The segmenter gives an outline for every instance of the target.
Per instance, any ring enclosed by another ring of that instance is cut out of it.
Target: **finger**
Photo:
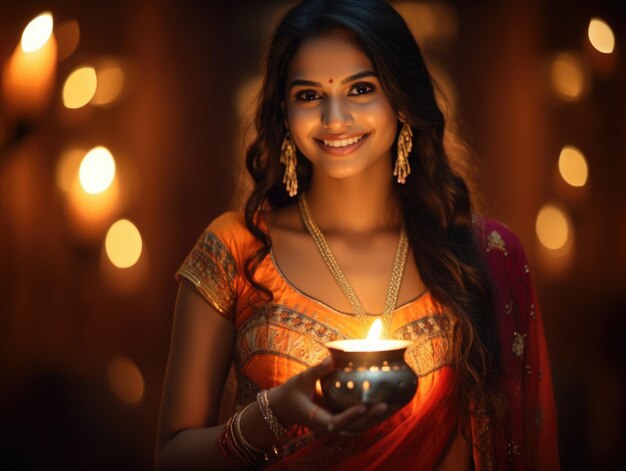
[[[300,376],[308,383],[314,384],[316,380],[321,378],[331,373],[334,369],[334,363],[331,356],[325,358],[322,362],[304,371]]]
[[[367,413],[363,414],[348,424],[345,429],[346,431],[360,433],[385,420],[393,413],[386,403],[379,403],[367,411]]]
[[[314,430],[323,433],[328,433],[339,432],[348,424],[354,421],[361,415],[367,411],[366,407],[362,405],[356,405],[358,406],[353,406],[338,414],[333,415],[323,408],[316,410],[314,414],[314,420],[311,425]]]

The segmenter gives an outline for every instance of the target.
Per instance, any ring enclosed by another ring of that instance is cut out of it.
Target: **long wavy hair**
[[[245,262],[245,277],[250,284],[270,301],[273,293],[254,278],[254,271],[271,250],[271,240],[258,221],[259,208],[277,209],[294,203],[282,182],[284,168],[279,162],[281,144],[285,134],[283,103],[286,96],[287,69],[303,41],[333,29],[340,28],[351,31],[359,45],[372,62],[385,93],[396,112],[401,114],[413,130],[413,148],[409,157],[413,169],[403,185],[394,185],[416,263],[424,283],[433,296],[455,319],[452,343],[456,380],[456,397],[466,419],[477,403],[491,412],[497,412],[498,402],[493,383],[497,367],[498,347],[492,301],[492,290],[486,266],[479,252],[473,220],[471,197],[466,181],[454,171],[443,144],[445,119],[436,101],[432,80],[419,48],[404,20],[389,4],[381,0],[305,0],[288,11],[276,27],[264,63],[264,78],[255,115],[256,136],[247,149],[245,163],[254,185],[245,204],[245,220],[247,228],[262,245]],[[297,179],[299,191],[305,192],[310,184],[312,171],[310,162],[298,151]],[[391,155],[396,155],[395,143]]]

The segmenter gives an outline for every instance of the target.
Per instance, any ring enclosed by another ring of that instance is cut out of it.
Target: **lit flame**
[[[22,50],[27,53],[35,51],[42,48],[51,37],[53,28],[53,19],[51,13],[45,12],[35,18],[27,25],[22,34],[21,43]]]
[[[383,327],[382,322],[380,318],[377,318],[373,323],[366,338],[368,340],[376,340],[381,339]]]

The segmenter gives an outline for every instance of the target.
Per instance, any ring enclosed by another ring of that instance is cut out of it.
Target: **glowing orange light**
[[[64,105],[68,108],[75,109],[85,106],[93,97],[96,91],[97,83],[97,77],[94,67],[84,66],[73,71],[66,80],[63,87],[62,97]]]
[[[97,87],[91,103],[97,105],[106,105],[112,103],[120,97],[124,88],[125,82],[125,75],[121,65],[114,61],[107,61],[96,68],[97,82]]]
[[[55,31],[58,47],[58,60],[61,61],[67,58],[74,53],[78,46],[80,39],[80,30],[78,21],[74,20],[69,20],[60,25]]]
[[[119,268],[127,268],[132,266],[136,263],[140,256],[142,251],[142,240],[140,232],[133,223],[126,219],[122,219],[114,223],[107,232],[105,240],[105,249],[108,257],[112,264]]]
[[[23,32],[21,40],[21,47],[24,52],[28,53],[36,51],[42,48],[48,41],[52,35],[53,25],[53,18],[51,13],[47,12],[41,14],[29,22]]]
[[[381,338],[382,334],[383,327],[382,322],[380,318],[377,318],[372,324],[366,338],[368,340],[377,340]]]
[[[52,33],[52,18],[50,14],[43,14],[32,21],[25,29],[20,44],[15,49],[3,70],[2,83],[5,104],[21,114],[33,115],[42,111],[49,102],[55,78],[57,57],[57,44]]]
[[[578,55],[573,53],[562,53],[557,56],[552,63],[551,70],[551,75],[554,88],[558,96],[562,99],[568,101],[574,101],[580,99],[587,90],[589,85],[587,69]]]
[[[99,146],[92,149],[86,154],[81,163],[79,171],[79,177],[81,185],[85,192],[92,194],[100,193],[107,189],[111,184],[115,177],[115,161],[109,150],[103,146]]]
[[[580,150],[573,146],[565,146],[561,151],[558,163],[559,171],[563,179],[569,184],[576,187],[581,187],[586,184],[588,176],[588,167],[586,159]]]
[[[570,224],[567,216],[564,211],[552,204],[546,204],[540,210],[536,219],[536,233],[539,240],[547,249],[556,250],[563,248],[567,243],[570,236]]]
[[[614,51],[615,43],[615,37],[613,31],[607,23],[601,19],[597,18],[591,18],[588,28],[588,38],[595,49],[604,54],[609,54]]]
[[[78,178],[78,173],[81,161],[85,153],[83,149],[69,149],[64,151],[59,160],[56,170],[56,181],[58,186],[63,192],[68,193],[72,188],[73,183],[76,178]]]
[[[138,404],[142,400],[144,393],[144,380],[141,371],[133,361],[128,358],[119,356],[113,359],[108,366],[108,379],[110,387],[118,398],[127,403],[132,404]]]

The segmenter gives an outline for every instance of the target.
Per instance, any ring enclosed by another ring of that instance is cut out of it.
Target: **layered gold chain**
[[[302,194],[298,201],[302,218],[307,229],[314,240],[322,258],[326,264],[333,277],[341,288],[352,307],[355,314],[359,319],[365,332],[367,328],[367,315],[358,297],[340,268],[322,232],[312,219],[304,194]],[[383,329],[385,338],[390,335],[393,312],[396,305],[405,267],[409,244],[404,223],[401,228],[399,242],[397,248],[393,267],[382,316]]]

